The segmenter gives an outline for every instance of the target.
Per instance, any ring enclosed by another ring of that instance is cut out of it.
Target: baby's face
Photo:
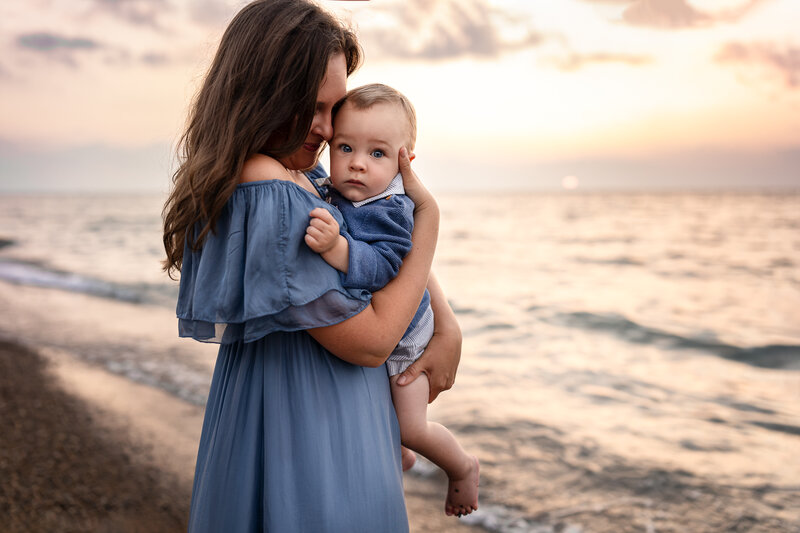
[[[386,188],[398,172],[398,156],[400,148],[406,144],[409,136],[408,120],[399,106],[391,103],[380,103],[366,109],[358,109],[346,101],[338,112],[334,121],[334,133],[330,145],[331,182],[338,192],[350,201],[356,202],[379,194]]]

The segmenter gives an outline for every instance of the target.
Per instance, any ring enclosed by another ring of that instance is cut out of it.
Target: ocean
[[[464,343],[456,385],[430,406],[429,416],[451,428],[464,447],[481,459],[481,510],[462,520],[497,532],[680,531],[800,531],[800,192],[589,193],[572,191],[548,194],[439,194],[442,221],[434,269],[461,323]],[[216,347],[178,338],[174,311],[178,285],[161,271],[160,196],[6,195],[0,197],[0,336],[59,354],[80,358],[202,406],[206,398]],[[437,469],[421,459],[409,474],[439,487],[444,481]]]

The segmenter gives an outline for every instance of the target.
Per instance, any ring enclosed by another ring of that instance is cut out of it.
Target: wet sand
[[[84,362],[76,361],[65,354],[46,349],[39,353],[14,343],[0,341],[0,417],[4,428],[0,435],[0,509],[0,520],[6,533],[47,531],[78,532],[151,533],[185,531],[187,521],[196,448],[202,421],[202,409],[155,388],[135,383]],[[431,494],[431,483],[410,477],[407,481],[407,502],[412,531],[421,533],[479,531],[443,514],[440,504],[444,494]]]
[[[45,360],[29,350],[13,344],[0,342],[0,419],[4,422],[0,435],[0,520],[6,533],[55,531],[66,532],[164,532],[185,530],[188,504],[184,489],[173,476],[168,476],[141,459],[149,456],[148,450],[97,423],[96,415],[79,400],[58,387],[53,376],[47,372]]]

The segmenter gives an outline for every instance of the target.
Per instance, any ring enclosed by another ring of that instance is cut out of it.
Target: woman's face
[[[329,61],[324,79],[317,96],[316,109],[310,130],[303,145],[294,153],[279,160],[286,168],[294,170],[307,170],[315,167],[325,143],[331,139],[333,133],[332,122],[332,110],[335,103],[346,95],[347,68],[344,54],[340,53],[331,57]]]

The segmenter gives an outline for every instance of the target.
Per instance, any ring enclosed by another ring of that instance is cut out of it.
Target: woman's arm
[[[428,289],[431,296],[431,305],[434,315],[434,334],[421,357],[399,376],[397,383],[402,386],[413,382],[422,372],[428,376],[430,386],[429,397],[429,402],[433,402],[440,392],[450,389],[454,383],[457,369],[460,360],[462,337],[461,330],[454,313],[433,273],[431,273],[428,284]]]
[[[399,164],[406,192],[415,203],[414,217],[415,225],[412,235],[413,248],[405,258],[397,276],[382,289],[373,293],[370,305],[356,315],[338,324],[307,330],[311,335],[330,352],[346,361],[363,366],[377,367],[384,363],[405,332],[421,301],[428,279],[438,236],[439,210],[434,198],[421,183],[411,168],[406,149],[400,149]]]

